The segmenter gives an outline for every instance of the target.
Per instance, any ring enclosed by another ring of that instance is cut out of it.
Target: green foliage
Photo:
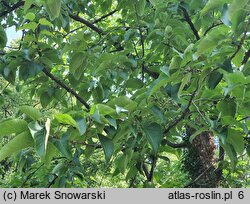
[[[11,119],[3,121],[0,124],[0,135],[1,137],[9,135],[15,133],[20,133],[26,130],[27,130],[27,125],[28,125],[26,121],[21,119]]]
[[[101,135],[98,135],[98,137],[103,148],[105,154],[105,158],[107,162],[109,162],[113,154],[114,150],[114,145],[111,139],[108,138]]]
[[[40,119],[41,117],[41,113],[36,109],[32,107],[28,106],[21,106],[19,109],[19,110],[32,119],[35,120],[35,121]]]
[[[28,131],[24,131],[26,132],[21,133],[15,137],[8,143],[3,147],[0,150],[0,161],[1,161],[7,157],[12,155],[12,154],[16,153],[25,148],[29,147],[33,145],[33,141],[31,136]]]
[[[163,136],[163,132],[161,126],[156,123],[153,123],[149,124],[145,124],[143,127],[143,129],[148,140],[153,149],[154,154],[155,156],[157,155],[160,143]]]

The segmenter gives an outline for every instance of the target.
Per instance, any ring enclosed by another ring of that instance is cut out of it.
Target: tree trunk
[[[214,143],[214,135],[210,132],[206,131],[197,136],[186,150],[184,155],[183,162],[184,171],[188,172],[192,180],[188,187],[197,188],[215,188],[219,186],[219,182],[221,178],[221,175],[218,176],[218,173],[215,166],[216,162],[216,157],[215,155],[216,147]],[[194,133],[194,130],[189,128],[187,132],[189,136],[193,134],[190,133]]]

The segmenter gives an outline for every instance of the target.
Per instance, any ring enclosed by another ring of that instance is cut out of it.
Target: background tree
[[[187,0],[183,1],[171,0],[83,0],[79,1],[65,0],[44,0],[8,1],[2,0],[0,4],[0,40],[1,106],[3,119],[0,124],[0,137],[3,138],[0,153],[1,169],[4,180],[1,185],[19,186],[68,187],[118,186],[141,187],[194,187],[249,186],[249,157],[250,99],[249,0],[215,0],[201,1]],[[5,29],[12,26],[22,32],[21,40],[11,46],[6,46],[7,40]],[[235,178],[242,180],[241,184],[234,182]],[[177,178],[175,184],[170,178]],[[174,170],[183,169],[182,173]]]

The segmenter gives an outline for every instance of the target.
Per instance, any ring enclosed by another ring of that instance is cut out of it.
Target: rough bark
[[[216,173],[216,154],[215,156],[216,147],[214,143],[214,137],[212,133],[206,131],[197,136],[186,150],[185,155],[183,161],[183,166],[184,170],[188,172],[192,180],[192,182],[186,187],[197,188],[215,188],[219,186],[219,182],[221,178]],[[188,129],[188,135],[192,135],[194,131],[193,129]]]

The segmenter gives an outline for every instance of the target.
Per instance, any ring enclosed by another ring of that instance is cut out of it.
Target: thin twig
[[[220,23],[214,24],[213,24],[209,27],[208,28],[204,33],[203,36],[206,36],[209,31],[214,28],[218,26],[223,25],[223,24],[221,21]]]
[[[243,59],[241,63],[242,65],[246,64],[250,56],[250,48],[245,54]]]
[[[20,1],[18,2],[11,7],[7,10],[2,12],[1,14],[0,12],[0,18],[7,15],[8,14],[20,7],[24,5],[24,1]]]
[[[196,94],[198,88],[196,88],[196,89],[192,94],[186,108],[185,109],[182,113],[180,117],[178,118],[165,129],[164,134],[166,134],[174,127],[182,120],[183,120],[188,113],[189,113],[189,109]]]
[[[119,10],[115,10],[111,12],[93,21],[92,24],[95,24],[112,15],[113,14]],[[63,38],[67,37],[68,35],[80,29],[84,28],[84,26],[80,26],[80,27],[74,29],[70,31],[64,35],[63,34]]]
[[[28,175],[22,184],[21,187],[24,187],[27,182],[43,165],[44,167],[44,163],[42,164],[35,170]]]
[[[153,161],[152,162],[150,171],[148,177],[149,175],[148,180],[148,181],[152,182],[153,180],[153,176],[157,161],[157,157],[155,156],[153,156]]]
[[[102,35],[106,33],[101,29],[96,26],[92,23],[82,18],[77,15],[74,15],[69,13],[69,16],[73,19],[81,23],[82,23],[96,32],[101,35]]]
[[[114,10],[109,13],[97,19],[92,22],[93,24],[97,23],[110,16],[117,12],[119,10]]]
[[[193,100],[192,103],[198,112],[199,113],[206,124],[209,125],[209,124],[206,119],[205,117],[200,111],[198,107],[194,102]]]
[[[72,94],[75,98],[89,110],[90,110],[90,105],[77,93],[71,88],[69,87],[63,82],[54,76],[48,69],[44,67],[43,71],[45,75],[47,75],[50,79],[54,81],[68,92]]]

